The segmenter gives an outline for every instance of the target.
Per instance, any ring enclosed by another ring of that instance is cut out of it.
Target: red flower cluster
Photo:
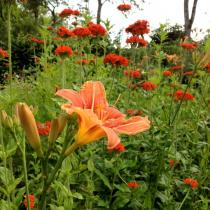
[[[91,62],[85,59],[83,60],[77,60],[76,63],[78,64],[87,65]]]
[[[125,70],[124,73],[124,75],[129,77],[132,78],[140,78],[141,76],[141,74],[139,70]]]
[[[157,86],[157,85],[151,82],[147,81],[146,81],[142,84],[142,88],[147,91],[149,91],[154,90]]]
[[[139,187],[139,184],[135,181],[127,183],[127,186],[130,188],[135,188]]]
[[[129,62],[130,61],[126,58],[122,56],[110,53],[111,54],[107,54],[105,57],[103,62],[105,63],[103,64],[107,64],[108,63],[113,65],[114,66],[118,66],[122,65],[123,66],[128,66]]]
[[[171,168],[175,165],[175,160],[171,159],[170,161],[169,159],[169,164]]]
[[[182,66],[172,66],[172,68],[171,66],[169,70],[173,71],[180,70],[184,67]]]
[[[183,75],[190,76],[194,74],[193,71],[187,71],[189,72],[184,72]]]
[[[74,29],[73,30],[72,32],[78,37],[86,37],[91,35],[91,30],[90,32],[89,28],[78,27]]]
[[[179,100],[190,101],[194,100],[194,96],[191,94],[187,92],[185,94],[184,91],[180,90],[178,90],[173,94],[175,95],[173,95],[175,100]]]
[[[207,71],[210,72],[210,61],[206,66]]]
[[[55,53],[56,55],[60,55],[62,57],[67,57],[65,56],[70,57],[73,53],[72,48],[67,46],[60,46],[56,48]]]
[[[65,9],[58,15],[63,18],[71,15],[79,16],[80,14],[81,13],[77,10],[67,9]]]
[[[89,22],[88,24],[88,28],[92,35],[95,36],[102,36],[106,35],[107,31],[106,30],[102,25],[93,23],[94,22]]]
[[[129,4],[121,4],[117,6],[117,9],[121,11],[127,11],[131,9],[131,5]]]
[[[147,20],[139,20],[137,21],[133,24],[129,25],[125,30],[127,33],[131,33],[133,36],[137,36],[145,34],[148,34],[150,30],[149,28],[149,24]]]
[[[31,209],[35,208],[35,196],[33,194],[29,194],[28,196],[30,201],[30,207]],[[25,198],[23,202],[24,205],[27,209],[27,198],[25,195]]]
[[[148,44],[148,42],[147,41],[143,39],[138,37],[139,36],[133,36],[131,37],[126,39],[126,43],[129,44],[127,43],[134,44],[138,44],[140,46],[147,46]]]
[[[198,188],[198,184],[197,180],[190,178],[185,178],[183,182],[186,184],[190,185],[192,188],[193,189],[194,189]]]
[[[0,57],[4,58],[8,58],[9,56],[10,55],[6,52],[8,51],[6,51],[1,48],[0,49]]]
[[[168,70],[166,70],[162,73],[164,74],[162,75],[167,77],[172,76],[172,72]]]
[[[49,121],[44,122],[46,123],[36,122],[36,123],[38,131],[40,135],[44,136],[48,135],[51,127],[51,122]]]
[[[197,48],[197,44],[195,43],[181,43],[180,46],[185,49],[189,49],[189,50]]]
[[[43,44],[45,42],[42,40],[38,39],[34,37],[33,38],[32,36],[31,41],[38,44]]]
[[[57,34],[61,37],[66,38],[75,36],[75,34],[70,30],[63,26],[60,26],[57,30]]]

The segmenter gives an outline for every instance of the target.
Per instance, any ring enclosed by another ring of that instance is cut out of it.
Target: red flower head
[[[183,75],[190,76],[194,75],[193,74],[193,71],[187,71],[189,72],[184,72]]]
[[[33,38],[32,36],[31,41],[38,44],[43,44],[45,42],[42,40],[38,39],[34,37]]]
[[[89,22],[88,24],[88,28],[93,36],[102,36],[106,35],[107,31],[106,30],[102,25],[98,24],[94,24],[93,22]]]
[[[51,26],[49,26],[48,25],[47,30],[52,31],[55,29]]]
[[[126,150],[124,145],[121,143],[120,142],[117,146],[112,149],[109,149],[110,152],[115,151],[120,152],[124,152]]]
[[[38,130],[39,135],[45,136],[48,135],[51,127],[51,122],[49,121],[44,122],[46,123],[36,122],[36,123]]]
[[[89,63],[89,61],[85,59],[83,60],[77,60],[76,62],[77,64],[88,65]]]
[[[170,161],[169,159],[169,164],[171,168],[174,166],[175,162],[175,160],[171,159]]]
[[[197,48],[197,44],[195,43],[181,43],[180,45],[182,48],[190,50],[193,49]]]
[[[1,48],[0,49],[0,57],[4,58],[8,58],[9,56],[10,55],[6,52],[8,51],[6,51]]]
[[[138,46],[143,46],[143,47],[148,45],[148,42],[147,41],[143,39],[138,37],[139,36],[133,36],[131,37],[126,39],[126,43],[129,44],[127,43],[134,44],[138,44]]]
[[[190,178],[185,178],[183,181],[184,183],[189,185],[193,188],[191,189],[195,189],[198,188],[198,184],[197,180]]]
[[[147,91],[149,91],[154,90],[157,86],[157,85],[151,82],[147,81],[146,81],[142,84],[142,88]]]
[[[183,66],[172,66],[172,68],[171,66],[169,70],[174,71],[179,70],[183,68]]]
[[[124,70],[124,75],[129,77],[132,78],[140,78],[141,76],[141,74],[139,70],[126,70],[125,72]]]
[[[57,30],[57,34],[61,37],[66,38],[75,36],[75,34],[70,30],[63,26],[60,26]]]
[[[33,194],[29,194],[28,196],[30,201],[30,207],[31,209],[35,208],[35,196]],[[23,202],[25,207],[27,208],[27,199],[25,195],[25,198]]]
[[[173,94],[175,95],[173,95],[175,100],[181,100],[190,101],[194,100],[195,97],[191,94],[187,92],[185,94],[182,90],[178,90]]]
[[[168,70],[167,70],[163,72],[163,76],[170,77],[168,76],[172,76],[172,72]]]
[[[127,33],[131,33],[133,36],[137,36],[145,34],[148,34],[150,30],[149,28],[149,24],[147,20],[139,20],[137,21],[133,24],[129,25],[125,30]]]
[[[118,66],[122,65],[123,66],[128,66],[129,62],[130,61],[126,58],[122,56],[110,53],[111,54],[107,54],[105,57],[103,62],[105,63],[103,64],[107,64],[108,63],[113,65],[114,66]]]
[[[210,61],[206,66],[207,71],[210,72]]]
[[[81,13],[77,10],[67,9],[65,9],[58,15],[63,18],[71,15],[79,16],[80,14]]]
[[[130,188],[135,188],[139,187],[139,184],[135,181],[131,182],[130,182],[126,185]]]
[[[69,57],[72,56],[73,52],[71,48],[67,46],[60,46],[56,48],[55,53],[56,55],[60,55],[62,57],[67,57],[65,56]]]
[[[73,28],[73,33],[78,37],[86,37],[91,35],[91,30],[90,32],[89,28],[78,27],[74,29]]]
[[[127,11],[131,9],[131,5],[129,4],[122,4],[118,5],[117,9],[124,12]]]

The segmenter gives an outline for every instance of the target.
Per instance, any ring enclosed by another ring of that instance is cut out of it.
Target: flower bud
[[[64,114],[60,114],[58,118],[52,120],[51,123],[51,127],[49,135],[49,139],[48,139],[50,144],[54,142],[59,136],[62,132],[66,125],[67,121],[66,116]]]
[[[1,111],[0,112],[0,119],[3,125],[7,127],[8,128],[12,128],[13,124],[13,121],[11,117],[7,115],[7,113],[3,110]]]
[[[24,103],[18,103],[16,106],[17,115],[19,118],[21,125],[22,126],[24,130],[29,143],[33,149],[37,152],[39,156],[42,156],[43,154],[41,146],[40,138],[38,132],[35,119],[33,114],[28,105]]]

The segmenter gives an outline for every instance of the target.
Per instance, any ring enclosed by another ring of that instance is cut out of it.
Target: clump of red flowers
[[[8,51],[6,51],[1,48],[0,49],[0,57],[4,58],[8,58],[9,56],[10,55],[6,52]]]
[[[191,186],[193,188],[191,189],[195,189],[198,188],[198,184],[197,180],[190,178],[185,178],[183,181],[184,183]]]
[[[78,16],[80,15],[80,12],[77,10],[73,10],[69,8],[65,9],[58,15],[63,18],[69,16],[73,15]]]
[[[189,92],[185,92],[181,90],[177,90],[173,95],[174,99],[177,100],[191,101],[194,100],[195,97],[191,94]]]
[[[141,76],[141,72],[138,70],[125,70],[124,73],[125,76],[132,78],[140,78]]]
[[[207,71],[210,72],[210,61],[206,66]]]
[[[122,56],[110,53],[111,54],[107,54],[104,59],[103,61],[105,65],[106,64],[108,63],[113,65],[114,66],[128,66],[129,62],[130,61],[126,58]]]
[[[128,182],[127,185],[129,188],[135,188],[139,187],[139,184],[135,181],[131,182]]]
[[[131,9],[131,5],[129,4],[121,4],[117,6],[117,9],[124,12],[130,10]]]
[[[105,28],[100,24],[96,24],[92,22],[89,22],[88,24],[88,28],[93,36],[102,36],[106,35],[107,32]]]
[[[157,85],[149,81],[145,81],[141,86],[144,90],[149,91],[153,90],[158,87],[157,86]]]
[[[178,66],[171,66],[169,70],[174,71],[180,70],[184,67],[180,65],[176,65]]]
[[[30,202],[30,207],[31,209],[35,208],[35,196],[33,194],[29,194],[28,197],[29,198]],[[27,197],[25,196],[24,195],[25,198],[23,202],[24,206],[27,208]]]
[[[190,50],[193,49],[197,48],[197,44],[195,43],[184,43],[186,42],[180,44],[180,45],[182,48]]]
[[[67,46],[60,46],[56,48],[55,53],[55,54],[60,56],[63,57],[68,57],[72,56],[73,52],[71,47]]]
[[[72,32],[78,37],[83,37],[81,38],[86,37],[91,35],[91,31],[88,29],[90,28],[78,27],[74,29],[73,30]]]
[[[137,21],[133,24],[129,25],[125,30],[127,33],[131,33],[133,36],[137,36],[141,35],[142,36],[144,34],[148,34],[150,30],[149,28],[149,24],[147,20],[139,20]]]
[[[46,123],[36,122],[36,123],[38,131],[38,133],[42,136],[47,136],[49,133],[51,126],[51,122],[49,121],[44,122]]]
[[[163,72],[163,76],[169,77],[172,76],[172,72],[168,70],[166,70]]]
[[[76,35],[70,30],[63,26],[61,26],[57,29],[57,33],[60,37],[65,38],[72,37]]]
[[[132,36],[126,39],[126,41],[127,45],[128,43],[131,44],[138,44],[139,47],[142,46],[144,47],[148,45],[148,42],[142,38],[140,38],[137,36]]]
[[[31,41],[38,44],[43,44],[45,42],[42,40],[38,39],[34,37],[33,38],[32,36]]]
[[[195,73],[192,71],[186,71],[188,72],[184,72],[183,75],[187,76],[191,76]]]

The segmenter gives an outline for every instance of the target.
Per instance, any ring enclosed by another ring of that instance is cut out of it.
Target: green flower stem
[[[177,210],[181,210],[182,207],[189,194],[190,190],[191,189],[189,189],[184,198],[182,201],[182,202],[178,208]]]
[[[62,61],[61,59],[62,65],[62,87],[63,89],[66,85],[66,72],[65,59],[63,59]]]

